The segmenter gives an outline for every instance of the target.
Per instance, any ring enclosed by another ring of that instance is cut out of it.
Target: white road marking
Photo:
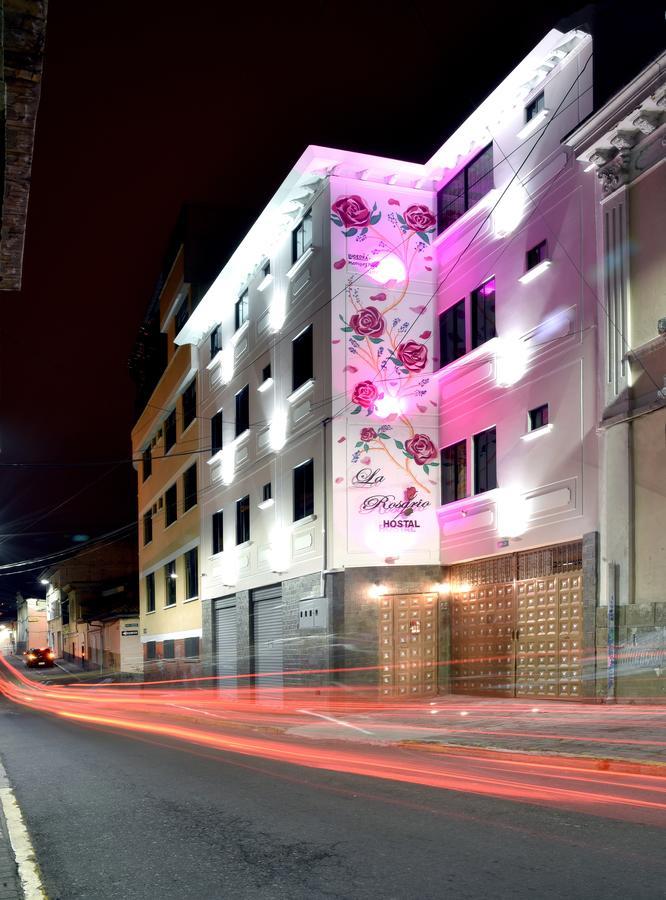
[[[374,736],[374,733],[361,728],[352,724],[323,714],[310,711],[304,709],[300,709],[296,711],[298,712],[318,717],[319,717],[335,724],[344,726],[358,731],[367,735]]]
[[[13,792],[9,785],[5,770],[0,763],[0,802],[6,820],[10,841],[15,857],[25,900],[47,900],[47,895],[42,883],[37,864],[35,852],[20,809]]]

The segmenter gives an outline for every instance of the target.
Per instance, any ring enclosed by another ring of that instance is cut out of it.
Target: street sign
[[[122,630],[122,636],[138,636],[138,629],[136,630]]]

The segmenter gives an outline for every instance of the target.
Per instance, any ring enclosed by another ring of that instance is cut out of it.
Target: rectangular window
[[[441,313],[439,317],[440,341],[440,367],[443,367],[463,356],[466,352],[466,339],[465,300],[463,299],[455,304],[447,310]]]
[[[266,381],[272,377],[271,366],[269,362],[262,370],[262,382]]]
[[[240,295],[235,304],[235,314],[234,318],[235,326],[235,330],[237,330],[248,320],[249,314],[249,293],[247,289]]]
[[[549,408],[548,404],[544,404],[529,411],[528,416],[528,421],[529,431],[533,431],[548,425],[549,421]]]
[[[250,511],[249,494],[236,501],[236,544],[238,545],[250,540]]]
[[[175,331],[176,335],[180,332],[186,323],[190,315],[189,296],[188,294],[182,301],[175,315]]]
[[[184,431],[196,417],[196,377],[185,390],[182,395],[182,430]]]
[[[450,503],[465,498],[467,494],[467,474],[466,439],[441,450],[442,487],[442,504]]]
[[[313,329],[311,324],[292,341],[292,391],[295,390],[313,377]]]
[[[310,210],[303,218],[299,224],[292,233],[292,262],[296,262],[312,244],[312,214]]]
[[[526,252],[526,271],[532,269],[547,259],[547,242],[544,240]]]
[[[152,540],[153,535],[152,524],[152,510],[148,510],[143,516],[143,541],[144,545],[149,544]]]
[[[264,502],[272,498],[272,484],[273,483],[269,482],[263,485],[262,495],[263,493],[262,500]]]
[[[184,654],[186,658],[198,658],[200,652],[199,648],[200,642],[200,637],[192,637],[184,639]]]
[[[472,292],[471,301],[472,325],[472,349],[479,347],[496,336],[495,317],[495,279],[492,278]]]
[[[496,429],[492,428],[473,436],[474,471],[474,494],[478,494],[495,489],[497,485],[496,464]]]
[[[542,92],[527,105],[525,109],[525,121],[528,122],[537,116],[545,107],[545,101],[544,92]]]
[[[165,453],[169,452],[176,442],[176,412],[174,410],[169,413],[164,422],[164,443]]]
[[[165,577],[165,606],[172,606],[176,604],[176,561],[173,560],[166,564],[164,569]]]
[[[268,277],[271,273],[271,268],[270,261],[266,261],[262,267],[262,274],[263,278],[264,278]]]
[[[185,599],[192,599],[198,596],[198,548],[193,548],[184,554],[185,572],[185,580],[186,594]]]
[[[223,446],[223,414],[221,410],[211,418],[211,454],[214,455],[220,451]]]
[[[165,493],[165,527],[167,527],[175,522],[177,518],[177,483],[174,483]]]
[[[222,552],[224,548],[223,525],[223,511],[220,510],[212,515],[212,553],[215,554]]]
[[[163,640],[163,653],[162,655],[163,659],[175,659],[175,640],[171,639]]]
[[[235,395],[235,437],[239,436],[249,429],[249,386],[247,385]]]
[[[148,641],[145,645],[146,660],[154,660],[157,658],[156,649],[156,641]]]
[[[309,460],[294,469],[293,480],[294,508],[294,522],[314,514],[314,465],[313,460]]]
[[[183,508],[185,512],[197,503],[197,464],[193,463],[185,472],[183,478]]]
[[[146,576],[145,582],[146,590],[146,612],[155,612],[155,573],[151,573]]]
[[[222,333],[221,326],[219,325],[212,330],[210,337],[210,358],[213,359],[222,348],[222,340],[221,342]]]
[[[152,457],[151,446],[149,445],[144,450],[142,454],[142,480],[145,482],[152,472]]]
[[[437,194],[438,234],[443,231],[481,200],[494,187],[493,168],[493,148],[491,143],[483,150],[447,183],[440,188]]]

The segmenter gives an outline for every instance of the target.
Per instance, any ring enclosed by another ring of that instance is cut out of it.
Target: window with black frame
[[[222,332],[221,325],[217,325],[212,331],[210,337],[210,356],[211,360],[222,350]]]
[[[293,340],[292,343],[292,391],[297,389],[306,382],[313,378],[313,328],[311,324]]]
[[[168,415],[164,421],[164,448],[166,453],[176,444],[176,412],[174,408]]]
[[[165,565],[165,606],[172,606],[176,604],[177,595],[176,592],[176,561],[172,560]]]
[[[219,411],[211,418],[211,455],[214,455],[222,449],[223,445],[223,412]]]
[[[444,448],[441,452],[442,492],[442,504],[447,504],[465,498],[467,494],[467,454],[466,439]]]
[[[197,503],[197,466],[195,462],[186,470],[183,476],[183,508],[186,512]]]
[[[234,315],[235,331],[243,326],[248,320],[249,316],[249,291],[245,290],[236,301]]]
[[[191,659],[199,657],[200,649],[200,637],[190,637],[184,639],[184,656]]]
[[[223,552],[224,548],[224,528],[223,511],[221,510],[212,515],[212,553],[215,554]]]
[[[495,303],[495,279],[491,278],[471,293],[471,322],[472,330],[471,339],[472,349],[479,347],[496,336]]]
[[[294,522],[314,514],[314,464],[312,459],[311,459],[294,468],[293,479],[293,490]]]
[[[188,426],[193,422],[196,417],[196,377],[188,386],[182,394],[182,430],[185,431]]]
[[[534,268],[545,260],[547,259],[547,241],[543,240],[538,244],[528,250],[526,254],[526,272]]]
[[[152,454],[151,445],[149,444],[144,450],[142,454],[142,480],[145,482],[152,473]]]
[[[177,520],[177,483],[175,483],[165,491],[164,499],[165,519],[165,527],[168,527]]]
[[[163,659],[175,659],[175,640],[171,639],[163,640],[163,651],[162,655]]]
[[[535,118],[545,107],[545,96],[543,91],[525,107],[525,121],[528,122]]]
[[[459,172],[437,191],[437,203],[438,234],[445,230],[488,194],[494,188],[493,165],[493,147],[492,143],[486,147]]]
[[[549,407],[547,403],[529,411],[528,418],[529,431],[534,431],[549,424]]]
[[[451,307],[440,314],[439,318],[440,340],[440,367],[443,367],[466,354],[466,330],[465,299],[456,303]]]
[[[479,494],[497,488],[496,457],[496,430],[494,427],[473,436],[474,476],[474,494]]]
[[[247,385],[235,395],[235,437],[238,437],[249,429],[250,420],[249,411],[249,385]]]
[[[146,577],[145,581],[146,591],[146,611],[149,613],[155,611],[155,573],[149,573]]]
[[[152,542],[153,534],[152,510],[150,508],[143,516],[143,540],[144,546]]]
[[[186,323],[190,315],[190,309],[189,294],[182,301],[175,315],[175,331],[176,335],[180,332]]]
[[[184,554],[185,574],[185,599],[193,599],[198,596],[198,548],[195,547],[188,551]]]
[[[145,645],[146,660],[150,661],[157,659],[156,641],[148,641]]]
[[[313,235],[312,220],[312,212],[308,211],[299,224],[292,232],[292,262],[296,262],[306,251],[312,244]]]
[[[247,495],[236,501],[236,544],[238,545],[250,540],[250,504],[249,495]]]

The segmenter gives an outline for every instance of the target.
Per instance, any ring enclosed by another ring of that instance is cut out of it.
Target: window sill
[[[200,598],[197,596],[189,598],[188,598],[183,601],[183,604],[185,604],[197,601]]]
[[[265,291],[272,283],[274,279],[272,274],[268,273],[270,274],[265,275],[261,282],[257,287],[257,291],[261,293]]]
[[[233,444],[237,447],[241,445],[249,439],[250,434],[250,430],[251,429],[247,428],[237,436],[233,439]]]
[[[184,509],[183,510],[183,516],[187,513],[194,509],[196,509],[199,503],[195,503],[190,506]]]
[[[156,610],[149,610],[151,611],[146,611],[145,615],[154,615],[156,612]]]
[[[206,369],[209,371],[213,370],[217,365],[221,366],[223,357],[223,351],[219,350],[211,359],[209,363],[207,364]]]
[[[519,140],[523,140],[527,138],[537,131],[540,127],[546,123],[550,115],[550,109],[543,108],[518,131],[516,136]]]
[[[493,205],[500,195],[498,188],[493,188],[472,207],[471,207],[461,216],[454,222],[436,236],[431,245],[433,248],[442,245],[445,239],[449,238],[459,230],[466,227],[474,220],[475,216]]]
[[[257,508],[261,510],[265,510],[273,506],[275,502],[274,498],[270,498],[257,504]]]
[[[434,372],[432,376],[434,380],[439,380],[458,373],[469,365],[477,362],[487,356],[491,356],[495,354],[499,347],[499,337],[496,336],[478,347],[466,353],[462,356]]]
[[[218,463],[221,463],[223,458],[223,448],[214,454],[206,461],[208,466],[212,466]]]
[[[180,435],[181,439],[182,439],[187,432],[191,427],[197,420],[196,414],[183,428]]]
[[[286,398],[288,403],[293,404],[303,397],[311,390],[314,388],[315,382],[315,378],[310,378],[296,389]]]
[[[315,249],[311,244],[304,252],[293,264],[286,274],[287,279],[291,280],[300,270],[315,254]]]
[[[307,516],[293,522],[293,527],[296,528],[314,522],[317,518],[317,514],[311,514]]]
[[[258,392],[262,393],[268,390],[274,383],[273,377],[269,377],[258,386],[257,389]]]
[[[165,524],[165,526],[164,531],[168,530],[171,527],[179,520],[177,519],[174,520],[168,524]]]
[[[177,602],[172,604],[166,605],[163,608],[163,610],[172,609],[176,607],[177,606]]]
[[[239,341],[244,334],[248,331],[250,325],[250,321],[248,318],[235,332],[231,338],[231,343],[235,346]]]
[[[553,423],[548,423],[548,424],[541,426],[526,433],[521,436],[521,440],[527,442],[535,439],[543,435],[550,433],[553,429]]]
[[[551,266],[552,262],[550,259],[545,259],[526,271],[522,276],[518,278],[519,283],[524,284],[528,284],[539,276]]]
[[[236,550],[241,550],[248,549],[252,546],[254,542],[250,539],[239,544],[236,544],[235,547]]]

